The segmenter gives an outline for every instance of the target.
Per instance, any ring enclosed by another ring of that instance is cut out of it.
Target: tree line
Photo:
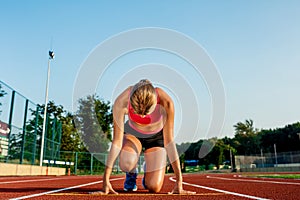
[[[62,124],[62,136],[60,149],[61,151],[82,152],[100,153],[107,152],[110,143],[112,139],[112,107],[109,101],[105,101],[101,99],[95,95],[90,95],[84,98],[83,98],[78,101],[78,109],[76,113],[71,113],[63,109],[63,106],[59,105],[55,105],[54,101],[50,101],[47,106],[47,111],[50,115],[50,120],[57,118]],[[43,111],[37,116],[41,122],[42,118]],[[40,108],[43,109],[45,105],[39,105]],[[39,127],[42,128],[42,123],[39,122]],[[35,114],[33,110],[32,112],[33,116]],[[31,120],[35,122],[35,118]]]
[[[214,164],[217,168],[225,162],[229,163],[231,159],[230,156],[239,155],[259,155],[262,153],[275,153],[274,144],[276,144],[276,151],[279,152],[300,151],[300,122],[293,123],[285,126],[281,128],[269,129],[265,129],[259,130],[254,127],[254,123],[252,119],[248,119],[243,122],[239,122],[234,125],[234,129],[235,133],[233,138],[226,137],[218,139],[219,138],[213,138],[206,140],[200,140],[194,143],[184,143],[176,146],[178,149],[184,160],[198,160],[200,165],[205,165],[207,169],[210,164]],[[202,158],[201,155],[200,148],[206,145],[210,147],[213,146],[210,151],[206,156]],[[232,161],[234,162],[234,158]]]
[[[72,113],[64,109],[62,105],[56,105],[54,101],[49,101],[47,105],[47,113],[45,139],[45,152],[54,151],[54,145],[47,145],[47,141],[54,142],[60,144],[56,149],[56,153],[60,151],[77,152],[106,153],[112,138],[112,123],[113,119],[112,114],[112,107],[109,101],[105,101],[101,99],[96,95],[90,95],[83,98],[78,101],[78,108],[76,112]],[[8,156],[10,160],[15,160],[20,158],[20,164],[24,158],[24,160],[32,161],[34,164],[37,156],[33,156],[39,154],[39,149],[41,141],[44,113],[45,104],[37,104],[36,109],[30,108],[29,111],[31,118],[26,122],[25,131],[21,130],[10,134],[9,139],[9,154]],[[0,115],[2,108],[1,97],[3,97],[7,94],[0,84]]]

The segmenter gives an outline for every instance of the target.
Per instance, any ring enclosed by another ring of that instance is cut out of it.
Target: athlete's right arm
[[[118,96],[114,103],[113,108],[113,138],[111,147],[110,151],[108,155],[107,161],[103,177],[103,186],[102,190],[104,194],[107,194],[111,192],[117,194],[113,189],[111,185],[109,180],[115,161],[121,150],[122,146],[124,131],[124,117],[127,112],[128,94],[128,90],[126,90]]]

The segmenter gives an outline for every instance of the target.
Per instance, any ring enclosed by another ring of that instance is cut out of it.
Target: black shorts
[[[136,137],[141,142],[143,150],[146,150],[153,147],[164,147],[163,130],[163,129],[158,132],[159,133],[149,134],[144,134],[134,129],[130,126],[128,121],[127,121],[124,126],[124,133],[130,134]]]

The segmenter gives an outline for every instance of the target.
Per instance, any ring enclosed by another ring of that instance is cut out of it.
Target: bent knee
[[[148,190],[153,193],[157,193],[160,192],[161,189],[163,184],[164,183],[152,180],[148,181],[146,179],[145,183]]]
[[[119,165],[122,171],[127,172],[131,171],[135,168],[138,161],[138,155],[131,155],[125,154],[125,155],[121,153],[120,156]]]
[[[162,187],[163,186],[154,185],[152,186],[147,186],[147,190],[148,188],[149,192],[156,193],[160,192],[160,191]]]

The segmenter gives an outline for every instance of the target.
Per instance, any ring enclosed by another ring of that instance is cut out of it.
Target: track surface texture
[[[102,176],[61,176],[57,177],[53,176],[21,177],[0,177],[0,199],[32,199],[43,200],[48,199],[52,200],[57,199],[71,200],[76,199],[82,200],[93,199],[116,200],[120,199],[145,200],[149,199],[153,200],[186,199],[219,199],[217,200],[239,199],[300,199],[300,179],[284,179],[256,178],[245,176],[248,174],[229,173],[231,174],[183,174],[184,189],[198,192],[193,195],[169,195],[168,193],[173,189],[174,183],[174,176],[170,175],[165,176],[164,184],[161,193],[153,194],[144,189],[142,185],[142,179],[143,175],[139,175],[137,181],[138,191],[134,192],[123,192],[124,175],[112,176],[111,181],[112,186],[119,194],[100,195],[97,191],[100,191],[102,187]]]

